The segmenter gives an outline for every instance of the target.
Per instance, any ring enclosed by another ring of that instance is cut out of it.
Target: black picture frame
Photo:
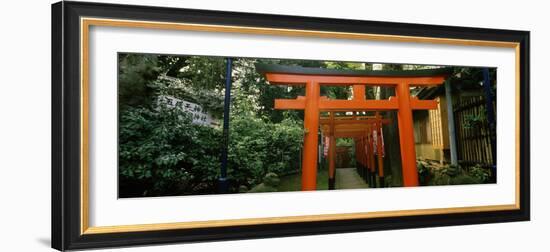
[[[504,222],[519,221],[528,221],[530,217],[530,124],[529,45],[530,36],[528,31],[519,31],[386,22],[351,20],[216,11],[143,6],[72,2],[59,2],[52,5],[52,184],[52,247],[59,250],[65,250],[149,244],[274,237],[412,228]],[[93,17],[164,22],[175,22],[288,29],[391,35],[472,40],[483,40],[519,43],[520,84],[519,93],[519,142],[520,148],[519,159],[519,209],[509,210],[404,216],[340,220],[297,222],[273,224],[246,225],[219,227],[109,233],[101,234],[81,234],[81,172],[79,168],[81,163],[80,84],[80,17]]]

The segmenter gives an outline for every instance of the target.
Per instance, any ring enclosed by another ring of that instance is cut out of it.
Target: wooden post
[[[497,163],[496,154],[497,156],[496,149],[496,129],[495,112],[493,106],[493,96],[491,90],[489,71],[489,68],[483,68],[483,88],[485,97],[486,115],[489,126],[489,130],[490,130],[489,134],[490,140],[490,148],[492,159],[492,170],[491,181],[496,183],[497,171],[496,167]]]
[[[366,99],[365,92],[365,86],[363,85],[353,85],[353,100],[364,100]]]
[[[375,127],[377,130],[376,134],[378,135],[376,136],[377,142],[377,149],[378,167],[378,171],[379,181],[380,187],[384,187],[384,165],[382,153],[383,152],[382,141],[382,123],[379,112],[376,112],[376,117],[377,121],[375,125]]]
[[[402,164],[403,182],[403,186],[407,187],[414,186],[418,186],[418,174],[416,164],[416,156],[414,138],[414,134],[412,110],[410,102],[411,99],[409,85],[408,83],[403,82],[396,85],[396,93],[399,105],[398,114],[399,135]]]
[[[367,130],[368,130],[368,145],[369,150],[367,154],[368,154],[369,158],[369,164],[371,179],[372,187],[375,188],[377,187],[376,180],[376,166],[374,152],[374,142],[372,124],[370,124]]]
[[[365,143],[365,137],[361,135],[359,143],[359,148],[361,168],[362,173],[365,181],[368,182],[368,179],[369,175],[368,170],[366,166],[366,162]]]
[[[329,131],[329,154],[328,152],[329,160],[329,180],[328,182],[329,190],[334,190],[335,188],[335,170],[336,148],[336,139],[334,135],[334,112],[330,112],[330,119],[331,121]]]
[[[451,90],[450,80],[446,80],[444,83],[447,107],[448,132],[449,134],[449,144],[451,159],[451,165],[458,165],[457,150],[457,145],[455,129],[454,115],[453,106],[453,102]]]
[[[362,153],[364,156],[364,163],[366,179],[369,186],[369,187],[373,187],[372,178],[372,174],[370,166],[370,158],[371,158],[369,153],[370,151],[370,147],[369,143],[370,141],[368,133],[368,130],[365,130],[363,140],[362,149]]]
[[[356,167],[359,174],[363,179],[363,172],[361,167],[360,152],[360,140],[357,136],[354,140],[355,146],[355,151],[356,163],[357,167]]]
[[[319,124],[319,107],[320,87],[318,83],[314,82],[307,82],[305,91],[306,95],[304,118],[304,127],[305,131],[304,144],[304,151],[302,163],[302,191],[312,190],[316,190],[317,161],[318,141],[318,135],[317,135]]]

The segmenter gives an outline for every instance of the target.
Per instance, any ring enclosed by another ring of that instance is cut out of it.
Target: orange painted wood
[[[399,108],[398,103],[396,99],[381,100],[339,100],[321,99],[319,105],[319,109],[325,111],[344,110],[342,111],[359,110],[395,110]]]
[[[274,108],[277,109],[286,109],[297,110],[301,110],[305,109],[306,100],[304,96],[299,96],[295,99],[275,99],[274,104]]]
[[[304,121],[304,126],[305,132],[303,148],[302,173],[302,191],[312,190],[316,190],[317,161],[318,147],[318,134],[317,134],[319,126],[319,107],[320,87],[318,83],[314,82],[308,82],[306,85],[306,89]]]
[[[334,135],[336,139],[341,138],[349,138],[360,137],[364,135],[364,130],[363,132],[359,132],[357,131],[355,132],[336,132]]]
[[[433,110],[438,108],[438,102],[435,100],[419,100],[419,99],[415,97],[411,97],[410,100],[411,108],[414,110]]]
[[[334,136],[337,138],[350,138],[350,136],[359,136],[364,135],[366,130],[364,129],[344,129],[340,130],[335,130]],[[330,132],[327,131],[325,135],[330,135]]]
[[[418,174],[416,164],[416,156],[414,138],[413,119],[410,101],[410,89],[408,83],[401,83],[396,89],[397,98],[399,102],[398,119],[399,136],[402,164],[403,182],[403,186],[407,187],[414,186],[418,186]]]
[[[386,100],[333,100],[321,97],[319,107],[320,110],[327,111],[339,111],[362,110],[398,110],[398,103],[397,99],[393,98]],[[296,99],[275,99],[275,109],[282,109],[301,110],[305,109],[305,105],[306,101],[304,96],[300,96]],[[418,101],[421,106],[425,106],[424,103],[426,101]]]
[[[339,120],[335,119],[332,115],[328,117],[323,117],[328,119],[320,119],[321,131],[323,135],[327,135],[336,134],[337,138],[348,137],[350,136],[349,132],[350,133],[363,133],[368,131],[372,127],[376,127],[377,123],[381,125],[391,123],[391,120],[387,119],[381,119],[378,113],[378,118],[370,116],[362,116],[368,119],[356,120],[351,119],[345,120]],[[350,135],[355,136],[352,134]]]
[[[352,115],[350,116],[336,116],[334,117],[334,121],[345,120],[353,120],[370,119],[375,119],[375,116],[369,116],[361,115],[363,116],[356,115]],[[320,119],[323,120],[327,120],[331,118],[326,116],[325,116],[321,116]],[[323,97],[322,99],[324,99]]]
[[[336,125],[360,125],[372,123],[377,123],[376,119],[368,119],[364,120],[335,120],[334,123]],[[325,125],[329,124],[329,120],[323,119],[320,120],[321,125]],[[391,120],[389,119],[381,119],[381,121],[383,124],[387,124],[391,123]]]
[[[439,85],[443,83],[445,76],[414,77],[390,77],[386,76],[382,77],[378,76],[339,76],[317,75],[289,74],[279,73],[266,73],[266,78],[271,84],[294,85],[304,85],[309,81],[318,83],[320,85],[344,85],[348,86],[353,85],[391,86],[395,86],[401,83],[408,83],[412,86],[422,86]]]
[[[353,100],[365,100],[366,98],[365,89],[365,85],[353,85]]]

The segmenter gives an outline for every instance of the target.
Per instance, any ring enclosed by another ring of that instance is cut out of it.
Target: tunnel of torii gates
[[[356,149],[363,150],[364,146],[371,150],[372,155],[373,148],[368,148],[372,142],[372,127],[377,127],[384,123],[382,117],[362,119],[353,119],[359,122],[347,122],[336,128],[335,118],[325,118],[321,120],[320,111],[329,112],[330,117],[336,112],[377,111],[397,111],[397,118],[402,168],[403,186],[407,187],[418,186],[419,182],[417,173],[413,123],[413,110],[429,110],[437,108],[437,100],[420,100],[410,94],[410,87],[419,86],[429,86],[442,85],[449,73],[449,69],[445,68],[422,70],[384,71],[350,70],[340,70],[276,65],[256,64],[257,71],[264,75],[268,82],[273,85],[305,85],[305,96],[300,96],[295,99],[275,99],[275,109],[288,110],[304,110],[304,127],[305,131],[303,149],[301,186],[302,191],[316,190],[317,161],[318,153],[318,130],[322,123],[329,126],[324,133],[332,136],[330,146],[335,146],[335,139],[339,137],[348,137],[356,139]],[[334,100],[320,95],[320,89],[321,85],[334,86],[353,86],[353,98],[349,100]],[[395,88],[395,95],[385,100],[366,99],[365,86],[383,86]],[[374,158],[366,152],[358,151],[360,159],[371,170],[374,166]],[[332,160],[329,169],[329,177],[334,178],[335,168]],[[334,130],[330,130],[331,125],[335,126]]]
[[[353,138],[355,145],[355,155],[356,161],[359,166],[358,169],[361,173],[362,177],[366,177],[368,181],[369,187],[376,187],[375,175],[377,173],[380,185],[384,185],[384,179],[383,158],[384,154],[383,145],[382,124],[390,124],[390,120],[382,118],[377,111],[374,116],[335,116],[335,111],[330,111],[328,117],[321,117],[320,122],[322,135],[328,137],[328,146],[329,186],[331,190],[335,188],[335,170],[336,148],[336,139],[341,138]],[[362,172],[366,169],[366,173]]]

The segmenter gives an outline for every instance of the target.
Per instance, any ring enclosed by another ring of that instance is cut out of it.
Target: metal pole
[[[490,130],[491,150],[493,161],[493,165],[492,167],[493,173],[492,175],[493,179],[496,178],[496,129],[495,112],[493,108],[493,96],[491,90],[489,72],[489,68],[483,68],[483,88],[485,96],[487,114],[487,118]]]
[[[229,125],[230,103],[231,99],[232,73],[232,59],[227,57],[226,62],[226,73],[225,92],[224,105],[223,128],[222,142],[221,157],[221,162],[220,177],[218,182],[218,186],[219,193],[227,193],[228,189],[227,172],[228,147],[229,135]]]
[[[448,78],[445,82],[445,91],[447,107],[448,130],[449,132],[449,143],[451,158],[451,164],[454,165],[458,165],[457,150],[457,146],[455,130],[455,125],[453,107],[453,103],[451,91],[451,86],[450,81]]]

